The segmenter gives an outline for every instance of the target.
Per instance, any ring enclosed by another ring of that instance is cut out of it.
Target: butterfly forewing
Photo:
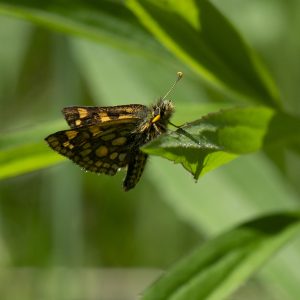
[[[139,120],[147,118],[148,110],[146,106],[138,104],[132,104],[130,105],[125,105],[109,107],[83,107],[79,106],[67,107],[62,111],[67,122],[71,128],[75,128],[109,122],[112,123],[116,122],[120,123],[125,122],[126,124],[128,119],[132,119]]]

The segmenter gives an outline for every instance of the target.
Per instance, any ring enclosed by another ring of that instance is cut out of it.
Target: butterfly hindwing
[[[127,191],[134,187],[136,185],[140,178],[142,174],[146,164],[148,156],[146,153],[144,153],[138,149],[134,154],[134,155],[130,156],[128,166],[127,173],[123,183],[124,190]]]
[[[132,132],[136,126],[136,122],[134,120],[130,120],[131,122],[116,124],[107,124],[95,125],[71,129],[57,132],[48,136],[46,140],[52,149],[72,160],[74,162],[82,167],[83,169],[98,173],[104,173],[110,175],[114,175],[121,168],[125,167],[129,162],[131,142],[130,140]]]

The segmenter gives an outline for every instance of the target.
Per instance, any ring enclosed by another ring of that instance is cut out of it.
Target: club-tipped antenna
[[[181,71],[177,72],[177,77],[175,81],[172,85],[170,89],[169,90],[162,99],[163,100],[165,100],[168,95],[172,92],[176,85],[180,80],[183,76],[183,72],[179,72]]]

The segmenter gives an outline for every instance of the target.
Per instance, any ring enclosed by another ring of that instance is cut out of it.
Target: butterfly
[[[139,104],[134,104],[115,106],[102,107],[86,106],[79,106],[65,107],[62,111],[70,129],[56,132],[45,138],[49,146],[60,154],[70,159],[85,170],[97,173],[101,173],[113,176],[121,169],[127,167],[127,172],[123,184],[124,191],[127,191],[135,187],[140,179],[147,161],[148,155],[140,150],[141,147],[167,131],[167,126],[174,111],[174,106],[171,100],[165,99],[184,74],[178,71],[176,80],[165,96],[149,107]]]

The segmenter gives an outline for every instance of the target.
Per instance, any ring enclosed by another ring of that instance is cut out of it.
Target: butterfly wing
[[[132,154],[129,158],[127,173],[123,183],[123,187],[125,191],[127,191],[135,187],[136,183],[137,184],[141,177],[147,161],[148,155],[144,153],[138,149],[135,152],[133,156]]]
[[[106,107],[77,106],[65,107],[62,111],[67,122],[71,128],[75,128],[103,123],[113,123],[117,121],[120,123],[127,123],[127,120],[130,119],[138,120],[147,118],[148,110],[146,106],[138,104],[132,104],[130,105],[126,105]]]
[[[89,171],[111,175],[115,175],[118,170],[119,169],[126,166],[130,160],[133,132],[137,125],[137,121],[134,119],[127,119],[127,123],[123,122],[106,123],[76,128],[69,130],[60,131],[50,135],[46,139],[50,147],[54,150],[70,159],[84,169]]]

